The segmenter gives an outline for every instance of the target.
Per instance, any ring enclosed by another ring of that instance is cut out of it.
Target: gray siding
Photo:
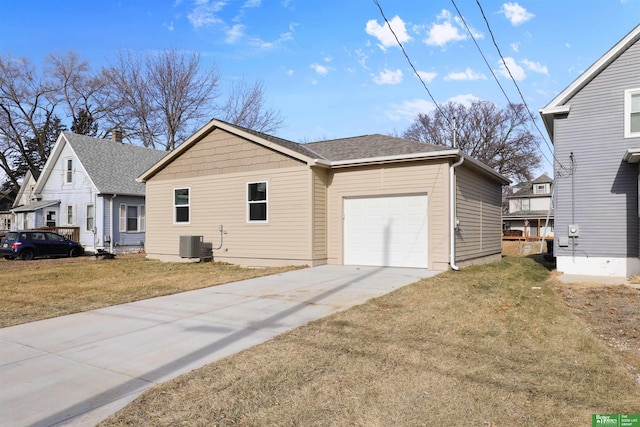
[[[568,227],[573,221],[580,226],[580,236],[576,241],[575,256],[638,257],[638,165],[625,163],[622,158],[627,148],[640,148],[640,138],[624,138],[624,93],[625,89],[640,88],[640,44],[636,43],[566,103],[572,106],[567,118],[557,118],[554,122],[555,157],[567,168],[571,167],[570,152],[574,153],[576,165],[573,177],[568,170],[560,170],[556,180],[557,202],[555,208],[555,236],[568,236]],[[574,248],[559,248],[556,241],[556,255],[572,255]]]
[[[464,164],[456,169],[456,217],[459,222],[459,227],[456,236],[456,261],[462,262],[501,253],[501,237],[502,233],[501,208],[502,189],[499,182],[486,179],[481,175],[467,167]]]

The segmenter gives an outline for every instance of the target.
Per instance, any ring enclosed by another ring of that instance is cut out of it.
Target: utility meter
[[[576,224],[572,224],[568,226],[568,233],[569,237],[579,237],[579,226]]]

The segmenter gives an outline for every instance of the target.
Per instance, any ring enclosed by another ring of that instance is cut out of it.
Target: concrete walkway
[[[361,303],[439,272],[417,269],[340,266],[321,266],[218,286],[0,329],[0,426],[47,426],[58,425],[91,426],[124,407],[149,387],[268,340],[285,331]]]

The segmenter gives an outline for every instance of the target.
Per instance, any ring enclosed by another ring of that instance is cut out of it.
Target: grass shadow
[[[525,257],[531,259],[543,266],[550,272],[556,269],[556,258],[551,255],[546,253],[540,254],[532,254]]]

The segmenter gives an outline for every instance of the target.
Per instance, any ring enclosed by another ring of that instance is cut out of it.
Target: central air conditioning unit
[[[203,241],[203,236],[180,236],[179,256],[182,258],[200,258],[201,252],[201,245]]]

